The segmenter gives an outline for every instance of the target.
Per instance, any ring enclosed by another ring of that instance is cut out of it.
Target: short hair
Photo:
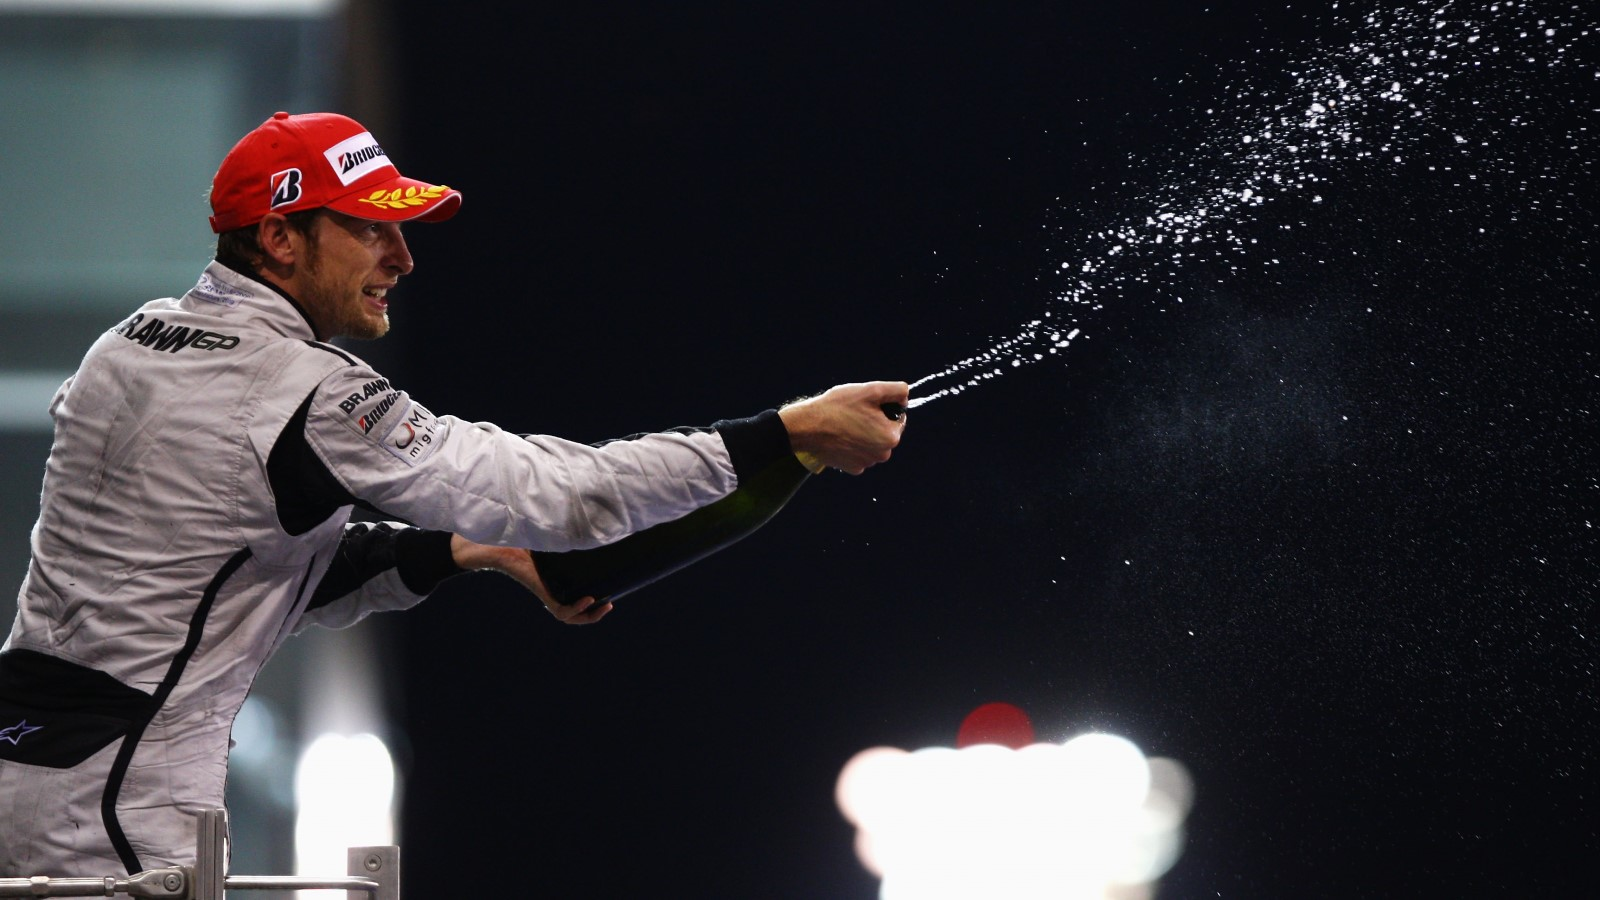
[[[219,233],[216,240],[215,260],[233,270],[246,273],[256,271],[265,257],[259,243],[258,223]],[[318,207],[289,213],[284,216],[289,227],[305,235],[314,248],[316,240],[314,226],[315,219],[326,212],[325,208]]]

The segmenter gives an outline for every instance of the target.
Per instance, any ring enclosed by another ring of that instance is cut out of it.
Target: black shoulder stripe
[[[357,365],[356,359],[338,348],[328,344],[313,340],[306,340],[305,343],[312,347],[331,353],[341,358],[351,365]]]
[[[273,497],[280,525],[288,535],[302,535],[324,521],[342,506],[350,504],[367,505],[357,500],[334,476],[312,448],[305,434],[308,413],[316,392],[314,388],[289,419],[268,454],[267,467],[268,485]]]

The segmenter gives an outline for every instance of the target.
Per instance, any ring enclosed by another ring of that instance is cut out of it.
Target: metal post
[[[347,852],[347,870],[351,876],[363,876],[374,879],[377,883],[376,893],[370,895],[352,890],[347,892],[347,900],[366,900],[370,896],[371,900],[400,900],[400,848],[396,846],[350,847]]]
[[[197,861],[195,866],[193,900],[224,900],[224,892],[228,825],[226,809],[218,808],[201,811],[197,824]]]

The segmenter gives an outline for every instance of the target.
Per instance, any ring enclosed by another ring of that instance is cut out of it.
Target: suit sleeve
[[[591,445],[546,435],[514,435],[493,424],[437,415],[364,364],[342,367],[323,380],[310,399],[305,426],[306,441],[339,484],[358,502],[427,529],[458,533],[481,543],[553,551],[596,547],[677,518],[729,495],[743,474],[758,471],[788,451],[786,434],[773,410],[748,419],[724,420],[709,428],[680,428]]]
[[[406,609],[420,602],[445,579],[465,572],[454,563],[450,550],[450,533],[419,528],[396,522],[359,522],[346,525],[334,557],[294,629],[297,633],[311,624],[340,629],[354,624],[370,613]]]

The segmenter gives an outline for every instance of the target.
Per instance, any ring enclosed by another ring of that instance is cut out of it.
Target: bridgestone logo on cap
[[[297,202],[302,196],[301,182],[302,174],[299,168],[291,168],[272,174],[271,179],[271,195],[270,208],[274,209]]]
[[[363,132],[337,144],[325,151],[324,155],[343,185],[347,186],[376,170],[383,168],[393,168],[382,148],[368,132]]]

